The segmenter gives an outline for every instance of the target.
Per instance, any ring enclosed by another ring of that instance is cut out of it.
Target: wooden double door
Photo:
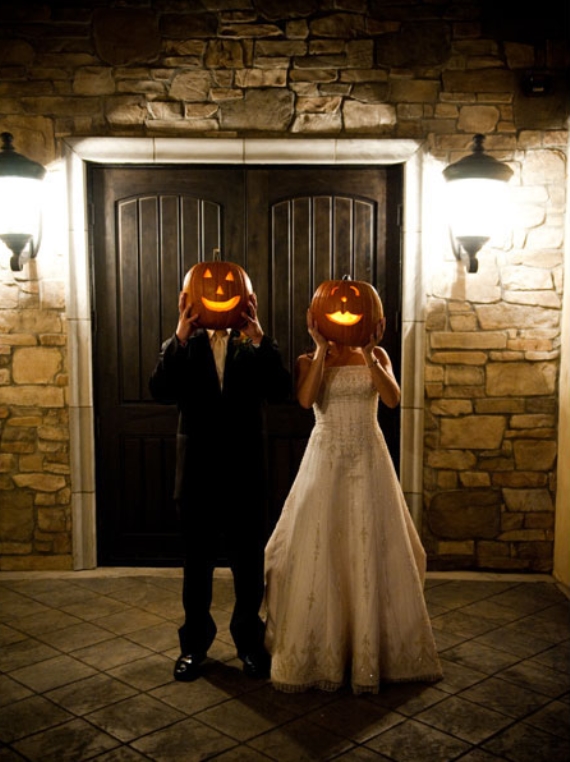
[[[155,403],[148,392],[148,381],[163,341],[174,332],[178,316],[177,301],[184,275],[194,263],[212,258],[213,249],[220,249],[222,259],[240,263],[249,273],[258,298],[260,320],[265,332],[277,339],[287,366],[293,373],[295,358],[311,346],[306,327],[306,311],[315,288],[321,281],[346,275],[375,284],[384,303],[388,327],[383,343],[392,359],[397,377],[400,373],[401,318],[400,215],[402,196],[402,176],[400,166],[361,168],[278,166],[89,166],[90,238],[93,286],[94,374],[98,556],[99,565],[164,566],[181,564],[182,553],[173,498],[176,408]],[[293,397],[284,404],[268,406],[266,413],[267,467],[269,478],[266,518],[267,532],[271,531],[295,475],[313,423],[313,412],[301,409]],[[399,451],[399,413],[382,407],[378,416],[397,468]],[[210,484],[196,487],[206,502]],[[235,446],[240,447],[238,431]]]

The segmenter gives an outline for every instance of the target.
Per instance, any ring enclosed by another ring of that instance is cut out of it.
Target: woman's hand
[[[320,333],[318,329],[318,325],[314,317],[311,309],[309,308],[307,311],[307,326],[309,334],[313,340],[318,350],[319,348],[327,350],[328,345],[328,341]]]
[[[386,324],[386,318],[381,318],[377,324],[374,333],[371,334],[369,343],[362,349],[367,365],[370,366],[376,359],[374,351],[376,347],[380,342],[384,335]]]

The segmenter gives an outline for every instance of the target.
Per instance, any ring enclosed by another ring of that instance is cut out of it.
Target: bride
[[[378,400],[392,408],[400,403],[400,390],[387,352],[377,345],[385,330],[385,318],[379,321],[375,334],[364,348],[341,345],[324,339],[309,309],[307,316],[308,331],[315,344],[314,352],[297,358],[297,399],[304,408],[314,407],[315,423],[296,478],[265,552],[267,621],[265,643],[272,657],[271,680],[276,689],[293,692],[315,688],[332,691],[347,683],[355,693],[377,692],[383,681],[434,681],[443,677],[422,590],[427,558],[413,523],[377,419]]]

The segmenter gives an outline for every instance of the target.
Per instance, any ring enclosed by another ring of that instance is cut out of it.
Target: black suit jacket
[[[149,386],[153,398],[160,402],[177,404],[179,412],[175,492],[173,497],[185,507],[218,512],[221,508],[232,511],[240,502],[259,507],[263,492],[264,465],[263,410],[265,403],[282,401],[290,394],[291,376],[284,366],[276,343],[265,335],[258,348],[240,341],[238,332],[231,332],[228,342],[223,387],[221,391],[207,331],[197,330],[184,347],[174,335],[163,344],[158,362],[151,377]]]

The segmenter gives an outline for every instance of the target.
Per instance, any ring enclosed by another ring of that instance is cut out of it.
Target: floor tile
[[[39,634],[36,636],[44,642],[67,653],[71,652],[79,648],[110,640],[112,636],[109,631],[88,622],[81,622],[56,631]]]
[[[318,760],[331,760],[354,746],[352,742],[315,725],[303,719],[299,719],[278,728],[255,738],[250,741],[249,745],[277,762],[306,762]]]
[[[549,669],[539,662],[532,659],[517,664],[501,672],[498,676],[507,681],[552,698],[559,698],[570,690],[570,674]]]
[[[121,701],[136,694],[137,690],[104,674],[98,674],[45,693],[45,697],[75,715],[82,716],[86,714]]]
[[[76,602],[89,597],[82,589],[69,580],[54,579],[46,577],[29,580],[25,580],[13,581],[10,583],[11,589],[37,601],[44,603],[51,608],[61,608],[70,603]]]
[[[171,660],[159,654],[151,654],[151,655],[126,663],[112,669],[107,670],[110,675],[117,678],[141,691],[147,691],[172,682],[172,675],[173,665]]]
[[[384,754],[397,762],[419,762],[424,759],[430,762],[449,762],[458,758],[462,752],[466,752],[472,747],[468,743],[415,720],[410,720],[393,728],[370,740],[366,745],[374,750]]]
[[[384,731],[405,721],[405,716],[386,707],[371,703],[364,698],[349,695],[326,705],[305,715],[307,720],[327,729],[334,733],[341,729],[344,737],[361,744]]]
[[[10,626],[5,624],[0,624],[0,646],[3,647],[17,642],[22,641],[27,639],[27,635],[21,631],[17,630]]]
[[[27,638],[2,647],[0,651],[0,671],[5,672],[10,672],[34,664],[38,664],[43,661],[58,656],[58,651],[33,638]]]
[[[144,694],[141,694],[88,714],[84,717],[99,728],[123,741],[128,742],[181,720],[185,717],[182,713]]]
[[[236,741],[224,734],[193,719],[186,719],[160,731],[153,733],[133,742],[132,746],[147,755],[151,759],[157,762],[198,762],[209,758],[224,750],[236,745]]]
[[[5,597],[0,607],[0,621],[6,621],[23,618],[28,616],[37,615],[50,611],[50,608],[37,601],[21,595],[14,594]]]
[[[446,660],[444,651],[440,658],[443,672],[443,679],[437,683],[438,690],[449,693],[456,693],[487,679],[488,675],[476,669],[473,669],[457,662]]]
[[[179,642],[178,637],[178,626],[171,622],[161,622],[160,623],[128,634],[128,639],[145,647],[154,651],[161,652],[169,648],[178,647]]]
[[[87,665],[66,655],[61,655],[38,664],[25,667],[11,673],[12,677],[38,693],[42,693],[46,691],[93,675],[96,671]]]
[[[107,632],[108,639],[102,642],[72,651],[74,657],[100,670],[108,670],[133,661],[140,659],[153,653],[154,652],[137,644],[126,638],[109,636]]]
[[[514,586],[511,582],[502,583],[469,581],[458,580],[456,581],[450,581],[432,588],[426,589],[425,596],[428,602],[436,603],[448,609],[458,608],[480,600],[506,592]]]
[[[96,757],[93,762],[148,762],[149,757],[140,753],[128,746],[119,746],[112,750]]]
[[[14,748],[31,762],[76,762],[92,758],[102,752],[117,746],[118,740],[100,731],[81,719],[76,719],[70,722],[37,734],[14,744]]]
[[[246,745],[240,743],[240,745],[220,754],[215,757],[216,762],[269,762],[270,758],[265,755]]]
[[[442,630],[465,639],[472,638],[496,628],[496,624],[487,620],[481,618],[474,615],[465,614],[462,609],[454,609],[444,614],[434,617],[432,621],[433,628],[437,631]]]
[[[534,661],[540,664],[543,664],[556,671],[561,671],[570,673],[570,641],[566,641],[539,653],[535,656]]]
[[[468,700],[513,718],[518,719],[526,717],[545,705],[550,701],[548,697],[496,677],[492,677],[462,692],[460,697]]]
[[[33,695],[32,691],[9,677],[6,675],[0,675],[0,707],[9,705],[26,697]]]
[[[44,633],[47,633],[62,629],[74,624],[79,624],[81,620],[65,612],[54,609],[48,609],[42,613],[11,620],[10,625],[21,632],[33,636]]]
[[[545,706],[529,717],[524,718],[526,723],[542,730],[569,741],[570,739],[570,714],[568,705],[562,702],[554,701]]]
[[[93,621],[115,613],[124,611],[125,605],[120,602],[106,596],[92,595],[91,599],[87,601],[83,600],[64,606],[63,610],[72,615],[86,621]]]
[[[496,594],[494,597],[496,603],[516,609],[521,615],[527,615],[547,608],[562,601],[564,596],[554,585],[541,583],[529,583],[515,586],[501,593]]]
[[[124,635],[162,623],[161,618],[153,614],[136,608],[133,608],[126,611],[123,610],[113,614],[96,619],[95,624],[118,635]]]
[[[567,762],[570,757],[570,744],[566,740],[540,730],[525,723],[520,723],[508,729],[484,744],[484,748],[512,762]]]
[[[446,660],[451,660],[463,666],[483,672],[489,675],[500,671],[520,661],[520,658],[512,655],[508,653],[482,644],[470,641],[446,650],[444,654]]]
[[[214,685],[205,678],[201,678],[191,683],[183,683],[172,681],[151,691],[150,695],[188,715],[192,715],[227,701],[233,698],[233,693]]]
[[[384,685],[377,695],[366,695],[365,699],[370,702],[390,708],[405,716],[412,716],[427,708],[448,698],[446,693],[433,686],[420,683],[395,683]]]
[[[357,747],[335,758],[335,762],[391,762],[390,758],[364,747]]]
[[[40,696],[34,696],[0,708],[0,741],[8,743],[38,732],[72,718],[70,714]]]
[[[475,704],[457,696],[453,696],[444,701],[416,715],[415,719],[470,743],[476,745],[505,728],[512,723],[511,718],[480,705]]]
[[[254,693],[247,693],[234,700],[223,703],[205,710],[195,715],[195,719],[226,734],[239,741],[245,741],[268,731],[290,720],[292,716],[288,711],[275,705],[268,704],[262,700]]]
[[[475,643],[489,646],[521,658],[527,658],[553,647],[550,642],[537,637],[525,629],[524,624],[519,620],[518,622],[492,630],[479,636],[472,641]]]

